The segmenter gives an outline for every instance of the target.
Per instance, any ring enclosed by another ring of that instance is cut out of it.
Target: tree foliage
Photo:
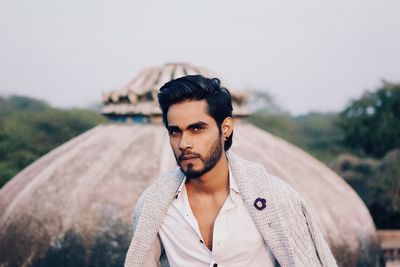
[[[0,188],[10,179],[21,170],[38,158],[52,149],[101,122],[106,120],[93,111],[76,109],[65,110],[53,108],[46,103],[42,101],[26,97],[15,96],[11,96],[6,98],[0,98]]]
[[[400,228],[400,150],[400,84],[384,82],[381,87],[372,92],[365,92],[361,98],[353,101],[347,108],[340,113],[340,125],[344,134],[343,144],[348,147],[356,154],[362,158],[353,155],[353,160],[345,161],[340,168],[334,168],[334,170],[344,177],[357,192],[367,205],[371,213],[378,228]],[[366,158],[368,157],[374,157],[374,159]],[[342,160],[339,156],[339,162]]]
[[[275,99],[269,94],[265,92],[252,91],[249,103],[250,109],[254,111],[249,118],[249,122],[298,146],[302,148],[320,160],[328,164],[332,160],[340,153],[348,151],[342,144],[343,134],[338,124],[339,118],[338,113],[327,113],[313,112],[306,114],[297,116],[293,116],[277,103]]]
[[[339,156],[331,168],[346,180],[360,196],[368,207],[376,225],[380,229],[396,229],[400,228],[400,148],[390,152],[380,160],[369,158],[360,158],[356,156],[347,154]]]
[[[381,157],[391,150],[400,147],[400,84],[394,84],[383,81],[383,85],[377,90],[373,92],[365,92],[361,98],[353,101],[340,115],[341,120],[340,125],[344,132],[344,144],[360,153],[364,153],[371,156]]]
[[[287,111],[281,106],[273,95],[266,91],[258,90],[253,89],[249,91],[248,104],[250,111],[264,114],[275,115],[289,115],[289,112]]]

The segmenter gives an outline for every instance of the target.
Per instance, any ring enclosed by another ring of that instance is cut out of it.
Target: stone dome
[[[62,261],[64,266],[122,266],[131,236],[130,226],[133,207],[141,192],[160,175],[176,165],[169,143],[167,132],[161,124],[151,123],[138,124],[132,123],[114,123],[110,122],[93,128],[53,150],[23,170],[0,190],[0,266],[59,266]],[[283,140],[241,120],[235,126],[232,150],[240,156],[263,164],[268,171],[286,181],[302,194],[309,205],[312,213],[341,266],[352,266],[370,260],[376,248],[376,231],[371,217],[366,207],[356,193],[348,186],[344,180],[320,162],[305,152]]]

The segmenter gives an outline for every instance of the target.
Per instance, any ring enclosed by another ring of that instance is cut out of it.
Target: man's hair
[[[220,134],[222,134],[221,125],[225,118],[232,117],[232,100],[230,92],[225,88],[220,86],[220,80],[216,78],[209,79],[201,75],[188,75],[168,82],[160,88],[158,95],[158,101],[162,111],[163,121],[166,127],[168,126],[167,115],[170,106],[174,104],[182,102],[186,100],[206,100],[208,107],[208,114],[216,121]],[[225,142],[224,149],[226,151],[232,146],[233,131]]]

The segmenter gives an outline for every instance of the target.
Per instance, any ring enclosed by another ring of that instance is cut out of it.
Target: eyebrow
[[[178,126],[172,125],[173,126],[168,126],[167,128],[168,132],[176,131],[180,131],[180,128]]]
[[[207,123],[202,121],[197,121],[199,122],[196,122],[187,126],[186,129],[191,129],[203,127],[208,126],[208,124]],[[168,131],[178,130],[181,131],[181,130],[178,126],[174,125],[171,125],[167,127]]]
[[[209,125],[205,122],[200,121],[189,125],[188,127],[187,125],[187,129],[199,128],[202,127],[207,126]]]

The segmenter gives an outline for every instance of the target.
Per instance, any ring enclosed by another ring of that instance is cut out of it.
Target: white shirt
[[[189,203],[185,185],[186,177],[182,182],[178,191],[177,196],[170,207],[162,224],[159,233],[162,242],[167,255],[168,260],[171,267],[204,267],[208,266],[213,267],[242,267],[246,266],[257,267],[270,267],[274,266],[274,262],[272,254],[270,250],[259,233],[243,201],[231,171],[229,177],[230,193],[218,214],[214,223],[212,251],[209,250],[203,242],[197,221],[193,214]]]

